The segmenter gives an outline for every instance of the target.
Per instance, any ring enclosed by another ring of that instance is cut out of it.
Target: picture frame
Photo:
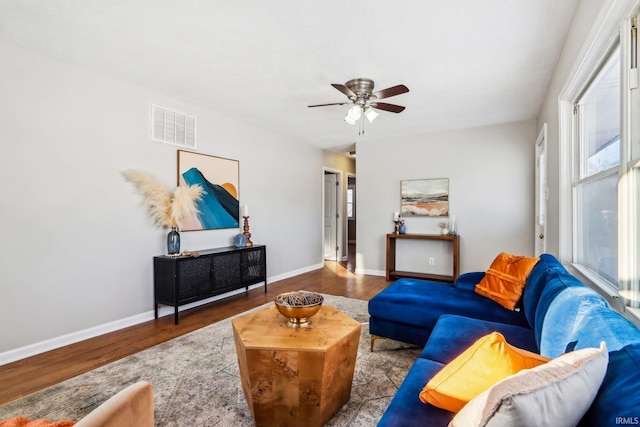
[[[239,161],[183,150],[178,150],[177,167],[178,171],[177,175],[178,185],[200,185],[204,191],[202,198],[196,204],[199,213],[184,222],[180,231],[189,231],[219,229],[239,228],[240,211],[239,206]]]
[[[435,179],[401,180],[401,217],[445,217],[449,215],[449,178],[438,178]]]

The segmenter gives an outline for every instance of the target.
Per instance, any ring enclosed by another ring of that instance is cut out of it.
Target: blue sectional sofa
[[[598,346],[604,341],[609,352],[608,368],[603,382],[594,401],[578,425],[598,427],[626,424],[640,424],[640,330],[612,308],[602,296],[586,286],[568,272],[553,255],[543,254],[528,276],[519,307],[512,311],[474,292],[474,287],[485,274],[481,272],[463,274],[452,284],[413,279],[400,279],[371,299],[369,305],[372,348],[376,337],[383,337],[423,346],[423,351],[410,370],[380,421],[378,426],[446,426],[456,414],[420,401],[418,396],[425,384],[440,370],[479,338],[494,331],[500,332],[510,344],[553,359],[568,351]]]

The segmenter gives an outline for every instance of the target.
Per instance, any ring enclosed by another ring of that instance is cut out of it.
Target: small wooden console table
[[[389,280],[399,278],[413,278],[451,282],[455,281],[459,274],[459,255],[460,251],[459,242],[459,236],[416,234],[394,234],[386,234],[386,279]],[[453,247],[453,275],[448,275],[432,274],[415,272],[401,271],[396,270],[396,239],[430,240],[431,241],[448,241],[452,243]]]

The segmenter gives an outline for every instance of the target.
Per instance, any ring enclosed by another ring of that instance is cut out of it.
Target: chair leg
[[[379,339],[384,339],[386,338],[375,335],[371,335],[370,350],[372,353],[374,350],[374,342]]]

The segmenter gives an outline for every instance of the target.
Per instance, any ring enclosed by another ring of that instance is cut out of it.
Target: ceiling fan
[[[369,79],[361,78],[357,78],[348,81],[344,84],[333,84],[331,85],[349,98],[349,102],[343,102],[311,105],[307,107],[321,107],[325,106],[353,104],[344,119],[348,124],[353,125],[361,118],[363,113],[371,123],[379,114],[374,109],[384,110],[389,112],[398,113],[402,112],[406,108],[403,106],[381,102],[378,100],[387,98],[409,92],[409,89],[404,85],[398,85],[373,93],[374,85],[374,81]]]

